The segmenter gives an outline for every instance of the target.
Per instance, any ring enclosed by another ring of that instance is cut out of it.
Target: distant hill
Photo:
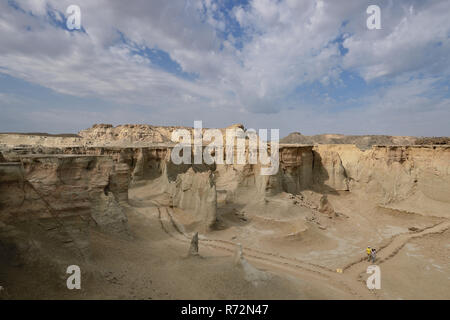
[[[419,145],[431,145],[429,144],[436,145],[446,145],[450,144],[450,137],[422,137],[424,138],[419,138],[416,140],[416,144]]]
[[[20,135],[33,136],[40,136],[59,137],[67,137],[82,138],[79,135],[71,133],[53,134],[38,132],[30,132],[26,133],[18,132],[0,132],[0,134]]]
[[[331,134],[324,134],[308,136],[302,134],[298,132],[293,132],[280,140],[280,143],[289,144],[353,144],[362,149],[367,149],[374,145],[415,145],[418,138],[409,136],[399,136],[377,135],[353,135]]]

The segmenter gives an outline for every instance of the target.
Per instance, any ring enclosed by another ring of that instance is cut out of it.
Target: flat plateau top
[[[17,157],[22,158],[88,158],[105,157],[109,157],[109,155],[96,155],[78,154],[28,154],[24,155],[20,155]]]
[[[313,144],[297,144],[291,143],[293,144],[289,143],[280,143],[279,146],[281,148],[287,148],[304,147],[312,147],[315,145]]]
[[[114,151],[128,150],[145,149],[156,150],[171,149],[176,146],[173,144],[161,144],[119,145],[85,145],[61,146],[45,147],[50,149],[58,149],[67,151],[79,149],[93,150],[98,149]],[[363,149],[364,150],[369,150],[373,148],[389,148],[393,149],[398,148],[412,148],[435,149],[450,149],[450,145],[436,144],[438,145],[373,145]],[[278,148],[309,148],[317,146],[354,146],[360,148],[354,144],[308,144],[280,143]],[[24,146],[12,146],[9,148],[4,148],[3,152],[11,152],[26,150],[36,147],[44,147],[40,145],[28,145]],[[57,153],[59,154],[43,154],[21,155],[23,157],[29,157],[34,156],[47,157],[56,156],[60,157],[65,156],[82,156],[82,154],[77,154],[73,155],[69,154]],[[187,144],[184,146],[193,147],[193,144]],[[203,144],[203,147],[207,146],[209,144]],[[85,155],[88,156],[97,156],[95,155]],[[223,148],[227,148],[225,144]],[[235,149],[238,146],[234,145]]]
[[[161,148],[170,148],[175,146],[175,143],[170,144],[164,143],[131,143],[128,145],[111,144],[95,145],[91,145],[69,146],[65,146],[62,148],[75,148],[79,147],[84,148],[95,148],[114,149],[131,149],[148,148],[152,148],[156,149]]]
[[[22,164],[19,162],[0,162],[0,166],[16,166]]]

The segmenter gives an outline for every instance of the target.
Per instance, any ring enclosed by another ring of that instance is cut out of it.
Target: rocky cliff
[[[191,168],[185,173],[178,175],[172,190],[172,202],[173,206],[184,210],[186,214],[191,216],[189,220],[189,227],[194,230],[203,232],[207,232],[213,226],[216,221],[217,199],[216,187],[213,179],[213,175],[211,171],[201,172],[196,172]]]
[[[193,230],[204,232],[213,226],[217,220],[219,204],[233,203],[238,206],[253,201],[264,201],[268,197],[286,193],[300,196],[304,191],[312,191],[321,194],[353,193],[384,207],[426,215],[448,217],[450,181],[450,148],[444,145],[436,146],[373,146],[369,149],[362,150],[354,145],[337,144],[327,145],[280,145],[280,168],[274,176],[264,176],[260,174],[260,166],[251,164],[175,165],[170,157],[173,148],[169,145],[157,145],[142,147],[99,146],[77,145],[44,146],[38,145],[3,146],[0,155],[0,236],[4,239],[24,239],[23,223],[31,223],[40,233],[56,239],[64,246],[82,252],[88,251],[88,233],[90,227],[97,226],[103,230],[117,234],[127,234],[127,221],[122,205],[127,205],[129,186],[139,186],[144,198],[150,199],[155,190],[168,195],[172,207],[180,209],[186,216],[187,225]],[[34,248],[33,242],[22,242],[15,247]],[[99,127],[95,129],[107,130],[112,127]],[[163,136],[164,131],[157,131]]]
[[[362,149],[369,149],[374,145],[414,145],[416,142],[416,138],[409,136],[399,136],[377,135],[354,135],[332,134],[324,134],[308,136],[302,134],[298,132],[294,132],[280,140],[280,143],[289,144],[353,144]]]
[[[362,151],[352,145],[321,145],[315,147],[315,151],[321,158],[325,174],[329,177],[324,179],[325,184],[336,190],[343,190],[347,184],[350,192],[363,192],[368,195],[380,205],[406,211],[439,216],[449,216],[449,203],[448,190],[450,190],[450,146],[373,146],[370,150]]]
[[[6,231],[19,234],[23,233],[28,234],[27,241],[34,239],[53,239],[81,258],[89,255],[89,226],[96,226],[102,230],[128,236],[127,219],[119,203],[128,192],[128,171],[114,164],[111,158],[102,156],[80,155],[22,155],[19,162],[12,162],[0,163],[0,220],[2,224],[5,238],[9,238]],[[21,248],[29,248],[20,242],[10,243],[10,247],[17,248],[17,255],[27,255]]]
[[[90,128],[80,131],[78,135],[82,137],[82,142],[86,145],[115,145],[128,146],[132,145],[141,146],[146,146],[150,144],[173,144],[172,137],[172,133],[176,130],[182,129],[188,131],[193,139],[194,133],[194,129],[191,127],[173,126],[156,126],[144,124],[130,124],[114,126],[110,124],[95,124]],[[244,129],[243,124],[235,124],[227,128],[219,129],[225,139],[226,135],[225,133],[226,129]],[[207,128],[202,128],[203,133]]]

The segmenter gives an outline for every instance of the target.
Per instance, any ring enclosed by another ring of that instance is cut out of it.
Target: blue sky
[[[81,1],[10,0],[0,2],[0,131],[76,132],[97,123],[145,123],[157,125],[193,125],[193,120],[202,120],[206,127],[224,127],[238,122],[252,128],[279,128],[282,136],[296,130],[305,134],[333,133],[356,134],[384,134],[430,136],[450,135],[450,22],[447,16],[450,6],[449,1],[380,1],[382,30],[369,30],[366,25],[368,1],[277,0],[233,1],[229,0],[131,1]],[[80,5],[82,30],[78,31],[67,30],[64,13],[70,4]]]

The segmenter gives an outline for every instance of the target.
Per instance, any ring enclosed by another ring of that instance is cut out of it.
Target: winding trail
[[[243,246],[243,257],[257,266],[267,269],[280,271],[301,278],[313,278],[322,281],[326,281],[327,284],[344,292],[356,298],[365,299],[371,298],[367,290],[354,290],[351,286],[347,284],[347,279],[341,274],[337,274],[336,271],[321,266],[298,260],[294,258],[290,258],[267,252]],[[158,211],[158,218],[162,228],[168,235],[177,240],[184,243],[188,246],[190,242],[190,237],[182,231],[174,219],[168,208],[157,207]],[[236,250],[236,243],[230,241],[218,239],[210,239],[200,235],[199,242],[204,246],[221,251],[226,251],[232,255]]]
[[[391,240],[377,251],[377,263],[380,264],[385,262],[393,257],[403,248],[406,243],[412,239],[416,238],[420,238],[427,235],[432,234],[437,234],[445,232],[450,226],[450,221],[446,220],[438,223],[434,225],[414,232],[410,232],[397,235],[391,238]],[[366,257],[349,264],[343,268],[344,272],[349,273],[358,274],[358,275],[365,271],[364,264]]]
[[[243,256],[254,264],[268,270],[279,271],[301,278],[313,278],[325,282],[329,285],[346,293],[356,299],[381,299],[379,293],[374,290],[368,290],[362,276],[366,273],[366,269],[368,265],[365,256],[355,261],[348,264],[342,268],[343,273],[337,273],[336,270],[294,258],[243,246]],[[400,234],[391,238],[389,242],[379,249],[377,253],[377,265],[381,264],[395,256],[408,241],[415,238],[419,238],[430,234],[443,233],[450,227],[450,221],[446,220],[432,226],[417,231]],[[174,218],[169,207],[161,206],[155,202],[155,206],[158,212],[158,219],[162,229],[166,233],[172,238],[189,246],[191,240],[191,236],[185,233]],[[232,255],[236,250],[237,243],[221,239],[208,238],[204,236],[200,236],[199,241],[202,245],[211,249],[228,252]]]

